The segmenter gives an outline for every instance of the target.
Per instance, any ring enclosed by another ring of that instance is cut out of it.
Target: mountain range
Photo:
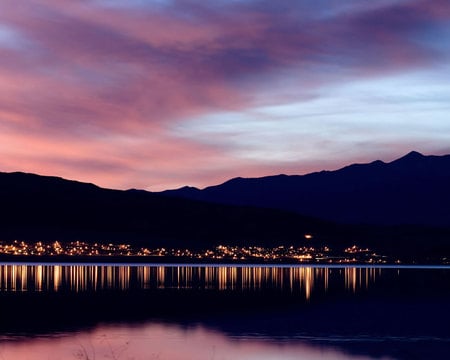
[[[118,242],[123,243],[140,244],[151,247],[162,246],[171,246],[195,248],[227,243],[236,244],[267,244],[291,242],[310,232],[326,235],[334,225],[315,219],[284,211],[251,207],[214,204],[187,199],[175,198],[140,190],[130,190],[126,191],[106,189],[90,184],[67,180],[61,178],[22,173],[0,173],[0,241],[5,239],[70,241],[74,240],[93,241],[101,243]]]
[[[280,209],[335,222],[348,224],[395,225],[413,225],[450,227],[450,155],[438,156],[426,156],[414,151],[388,164],[379,160],[366,164],[354,164],[335,171],[324,171],[303,175],[281,175],[258,178],[235,178],[220,185],[208,187],[202,190],[189,187],[163,192],[167,195],[216,203],[251,206],[265,208]]]
[[[408,251],[412,254],[450,254],[450,156],[425,156],[416,152],[412,152],[401,158],[389,163],[378,161],[367,164],[356,164],[334,171],[326,171],[298,176],[281,175],[250,179],[238,178],[201,190],[189,187],[157,193],[140,190],[119,190],[105,189],[92,184],[26,173],[0,173],[0,241],[13,239],[26,240],[93,241],[103,243],[116,242],[153,247],[164,246],[195,248],[213,247],[219,244],[242,245],[305,245],[305,234],[313,234],[315,245],[346,246],[352,244],[366,245],[395,253]]]

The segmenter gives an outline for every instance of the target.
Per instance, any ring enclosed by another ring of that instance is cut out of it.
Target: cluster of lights
[[[226,246],[220,245],[213,250],[205,253],[205,257],[210,257],[214,259],[223,259],[244,260],[253,259],[272,260],[295,259],[301,261],[307,261],[318,258],[324,257],[326,253],[330,252],[329,247],[323,247],[318,249],[313,247],[296,247],[292,246],[288,247],[282,246],[271,248],[257,246],[251,247]]]
[[[53,255],[74,255],[85,256],[108,255],[134,255],[130,245],[122,244],[118,245],[110,244],[100,244],[96,243],[92,244],[80,241],[76,241],[63,244],[58,241],[55,241],[51,243],[36,242],[32,244],[29,244],[23,241],[18,241],[16,240],[11,243],[0,243],[0,254],[17,255],[36,255],[40,256]]]
[[[70,256],[141,256],[164,257],[177,257],[191,259],[230,260],[253,261],[281,261],[286,260],[298,262],[341,263],[353,263],[357,262],[374,263],[386,263],[388,258],[377,254],[366,248],[360,248],[355,245],[346,249],[342,252],[336,252],[325,246],[321,247],[305,246],[298,247],[290,246],[267,247],[255,246],[244,247],[236,246],[220,245],[213,249],[197,251],[187,249],[145,248],[134,248],[128,244],[114,244],[88,243],[80,241],[69,242],[64,244],[57,241],[50,243],[37,242],[32,244],[17,240],[10,243],[0,242],[0,254],[28,256],[26,255],[43,256],[63,255]]]

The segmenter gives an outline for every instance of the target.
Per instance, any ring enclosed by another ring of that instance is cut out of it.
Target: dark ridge
[[[37,240],[84,240],[107,243],[114,242],[137,244],[148,246],[174,246],[194,248],[212,247],[221,244],[270,244],[301,243],[304,239],[304,234],[312,232],[326,237],[335,232],[334,224],[284,211],[231,205],[213,204],[194,200],[169,197],[154,193],[134,189],[123,191],[100,188],[94,185],[52,177],[21,173],[0,173],[0,241],[14,239]],[[191,188],[190,191],[199,191]]]
[[[282,175],[248,179],[236,178],[216,186],[212,186],[196,192],[175,190],[163,192],[166,195],[189,198],[208,202],[261,207],[291,211],[301,214],[346,224],[410,225],[450,227],[450,172],[450,155],[438,156],[425,156],[417,152],[413,151],[403,157],[389,163],[385,163],[379,160],[366,164],[354,164],[335,171],[324,171],[301,176],[295,175],[290,176]]]
[[[391,256],[399,256],[410,261],[432,262],[450,256],[450,189],[450,156],[418,156],[413,154],[413,159],[385,163],[378,161],[368,164],[355,164],[336,171],[320,172],[302,176],[283,175],[252,179],[235,178],[221,185],[200,190],[188,187],[173,192],[155,193],[133,189],[125,191],[106,189],[90,184],[66,180],[61,178],[21,173],[0,173],[0,241],[19,240],[38,241],[42,240],[112,242],[151,247],[184,247],[193,249],[210,248],[220,244],[269,246],[288,245],[300,246],[305,245],[321,246],[325,244],[339,250],[353,244],[371,247]],[[304,234],[314,234],[313,245],[305,239]]]

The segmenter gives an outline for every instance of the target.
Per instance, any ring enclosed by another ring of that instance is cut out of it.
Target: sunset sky
[[[265,0],[192,1],[162,0],[0,0],[0,171],[24,171],[96,183],[101,186],[121,189],[141,188],[155,191],[187,185],[201,187],[220,183],[235,176],[252,177],[283,173],[300,174],[326,169],[336,169],[350,163],[377,160],[390,161],[413,150],[436,155],[450,153],[450,0]]]

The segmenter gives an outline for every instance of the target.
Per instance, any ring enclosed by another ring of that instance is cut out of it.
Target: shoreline
[[[63,255],[45,256],[0,255],[0,264],[6,265],[10,264],[49,265],[105,265],[112,264],[133,266],[134,265],[148,265],[181,266],[185,265],[214,266],[234,266],[238,267],[249,266],[279,266],[320,267],[389,267],[393,268],[408,267],[441,267],[450,267],[449,263],[438,262],[434,261],[386,262],[375,263],[356,261],[297,261],[294,259],[282,259],[266,260],[262,261],[257,259],[200,259],[184,257],[162,256],[70,256]]]

